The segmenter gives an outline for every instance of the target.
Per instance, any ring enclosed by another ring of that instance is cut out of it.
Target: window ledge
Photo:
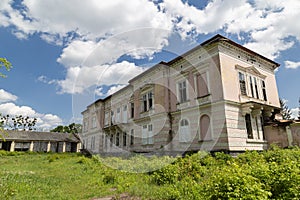
[[[192,141],[179,141],[180,144],[188,144],[192,143]]]
[[[266,140],[252,139],[247,139],[246,142],[249,143],[254,143],[267,144],[267,141]]]
[[[210,96],[211,94],[210,93],[205,95],[199,96],[195,99],[200,99]]]
[[[256,98],[246,95],[240,94],[240,100],[243,102],[252,101],[260,103],[266,104],[269,102],[262,99]]]
[[[214,140],[212,139],[203,139],[205,140],[201,139],[197,141],[200,142],[210,142]]]
[[[189,98],[188,100],[181,102],[179,102],[175,105],[181,105],[186,104],[190,102]]]

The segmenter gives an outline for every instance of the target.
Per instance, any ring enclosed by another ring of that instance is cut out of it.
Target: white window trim
[[[180,103],[178,104],[184,103],[189,101],[189,89],[188,89],[189,87],[187,78],[185,78],[178,80],[176,83],[177,99],[177,101]],[[185,82],[186,88],[186,99],[185,101],[181,101],[181,97],[179,88],[179,84],[182,83]]]
[[[187,118],[184,118],[179,121],[179,133],[178,137],[179,137],[178,139],[180,143],[187,143],[192,141],[191,133],[191,129],[190,122]],[[189,125],[181,126],[181,124],[183,120],[185,120],[189,123],[187,124]]]
[[[154,144],[154,139],[153,128],[153,124],[146,124],[142,126],[142,145],[150,145]],[[150,129],[151,126],[151,131]]]

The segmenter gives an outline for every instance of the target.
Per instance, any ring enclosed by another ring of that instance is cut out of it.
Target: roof
[[[24,131],[18,131],[2,130],[0,133],[0,141],[6,140],[11,141],[13,140],[18,141],[41,141],[60,142],[76,142],[76,143],[80,142],[80,140],[77,134],[67,133],[48,132],[44,132]]]
[[[263,56],[241,45],[219,34],[218,34],[213,37],[205,41],[199,45],[190,50],[174,59],[168,62],[168,66],[169,65],[177,61],[194,51],[205,46],[215,43],[223,41],[225,41],[232,45],[237,47],[251,54],[253,54],[263,59],[268,61],[269,62],[274,64],[275,65],[274,69],[280,66],[280,64],[275,62],[274,61]]]
[[[219,34],[218,34],[213,37],[205,41],[199,45],[190,50],[183,54],[171,60],[172,61],[166,62],[162,61],[151,67],[140,74],[132,78],[129,82],[130,83],[135,80],[152,71],[158,67],[163,65],[168,66],[169,66],[174,63],[183,58],[189,54],[196,50],[215,43],[224,41],[245,51],[269,62],[273,64],[275,69],[280,66],[280,64],[275,62],[274,61],[263,56],[239,44]],[[88,107],[94,104],[99,101],[104,101],[110,98],[110,97],[115,94],[110,95],[103,99],[99,99],[97,100],[93,103],[90,105],[86,107]],[[120,92],[124,89],[121,89],[117,92]],[[83,110],[82,114],[84,112]],[[125,87],[126,88],[128,85]]]

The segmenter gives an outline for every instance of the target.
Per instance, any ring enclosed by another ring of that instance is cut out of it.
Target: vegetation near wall
[[[126,159],[112,157],[104,158],[97,156],[87,158],[77,154],[40,154],[34,153],[0,152],[0,199],[91,199],[111,195],[117,198],[122,194],[127,194],[132,197],[146,199],[300,199],[300,148],[282,149],[275,147],[271,150],[263,152],[247,152],[235,158],[223,153],[217,153],[213,156],[203,151],[184,158],[156,157],[147,158],[140,156],[136,156]]]

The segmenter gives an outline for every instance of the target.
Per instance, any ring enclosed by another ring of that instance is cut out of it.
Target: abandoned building
[[[193,49],[168,62],[161,62],[150,68],[139,75],[131,79],[126,87],[103,99],[99,99],[90,105],[82,112],[83,118],[83,130],[81,137],[85,148],[95,153],[128,152],[142,153],[157,152],[181,154],[185,152],[202,150],[215,151],[242,152],[246,150],[263,150],[268,148],[272,139],[272,133],[266,131],[265,124],[273,119],[275,114],[280,108],[278,93],[275,76],[275,71],[279,66],[279,64],[220,35],[216,35]]]
[[[81,143],[78,135],[69,133],[64,133],[44,132],[22,131],[15,131],[1,130],[0,135],[0,150],[13,151],[20,151],[43,152],[79,152],[81,147]]]

